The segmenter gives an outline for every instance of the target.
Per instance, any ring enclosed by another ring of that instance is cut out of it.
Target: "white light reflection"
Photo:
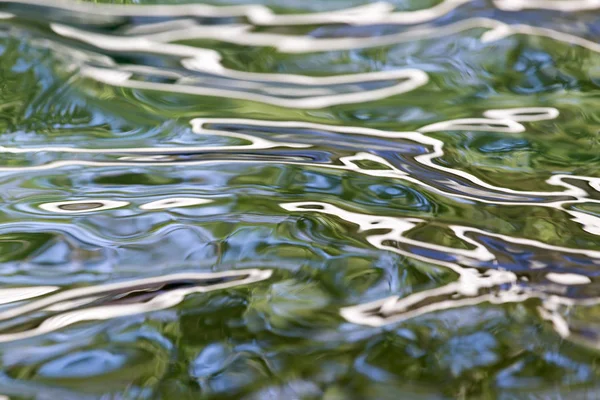
[[[470,258],[479,261],[491,261],[495,259],[494,255],[488,251],[486,247],[475,240],[467,236],[467,234],[481,234],[490,237],[494,237],[506,242],[526,246],[531,246],[539,249],[570,254],[577,254],[600,260],[600,251],[564,247],[547,244],[536,240],[515,237],[494,233],[471,227],[456,225],[447,226],[458,238],[472,246],[474,250],[459,249],[451,247],[431,244],[406,238],[403,235],[421,223],[426,221],[416,218],[406,218],[372,215],[350,212],[333,205],[322,202],[297,202],[293,203],[281,203],[280,207],[291,212],[311,212],[332,215],[357,225],[361,232],[372,230],[388,230],[387,233],[367,236],[367,241],[378,248],[400,252],[397,248],[383,244],[392,241],[431,250],[437,251],[443,254],[451,254],[461,257]],[[425,261],[435,263],[435,259],[428,257],[420,257]],[[463,268],[459,267],[451,268],[460,274]],[[402,254],[416,257],[414,253],[402,252]]]
[[[593,10],[600,8],[600,0],[521,0],[493,0],[494,5],[498,8],[509,11],[520,11],[526,9],[541,9],[554,10],[566,12],[571,12]]]
[[[485,28],[492,29],[482,36],[482,41],[496,40],[510,34],[519,33],[547,36],[572,43],[586,46],[593,43],[567,34],[523,25],[509,26],[499,21],[483,18],[475,18],[442,27],[419,29],[392,35],[362,38],[336,38],[326,39],[250,31],[251,25],[190,26],[187,22],[182,29],[179,24],[160,26],[173,29],[144,35],[120,37],[89,32],[59,24],[51,24],[51,28],[60,35],[85,42],[106,50],[126,52],[139,51],[181,57],[183,65],[189,68],[220,75],[230,79],[261,80],[268,82],[284,82],[302,85],[319,85],[318,91],[324,90],[321,86],[334,84],[334,80],[340,78],[348,83],[361,83],[373,81],[402,80],[388,87],[351,93],[338,93],[317,95],[316,89],[287,88],[284,94],[300,98],[279,97],[249,92],[233,88],[225,89],[185,84],[190,79],[182,78],[179,83],[171,84],[132,80],[130,72],[116,70],[113,62],[110,69],[80,65],[81,74],[108,84],[137,89],[158,90],[200,95],[217,96],[256,101],[286,107],[310,109],[375,100],[408,92],[427,83],[427,75],[419,70],[385,71],[324,78],[282,74],[261,74],[230,70],[222,66],[220,53],[212,50],[170,43],[177,40],[208,38],[255,46],[274,46],[284,52],[303,52],[326,51],[386,45],[444,35],[474,28]],[[279,87],[257,83],[259,89],[272,94],[278,93]],[[466,1],[449,0],[431,9],[457,6]],[[154,9],[142,5],[143,11],[168,13],[170,6]],[[388,15],[390,7],[385,5],[366,7]],[[364,19],[367,12],[359,7],[357,15]],[[160,74],[168,72],[146,67]],[[408,12],[409,17],[414,21],[414,14]],[[302,15],[308,19],[315,14]],[[429,12],[425,10],[420,10],[414,13]],[[238,86],[248,82],[237,82]],[[257,13],[264,15],[264,10]],[[380,18],[379,23],[386,22]]]
[[[216,136],[237,139],[249,142],[249,144],[237,145],[203,146],[140,147],[126,148],[86,148],[55,146],[31,147],[10,147],[0,146],[0,152],[15,154],[46,152],[55,152],[77,154],[109,154],[116,155],[121,153],[130,154],[149,154],[151,155],[141,157],[131,156],[123,156],[118,160],[140,162],[150,162],[157,161],[164,165],[163,160],[170,161],[169,155],[181,153],[220,151],[255,150],[260,150],[276,148],[310,148],[311,144],[274,141],[247,134],[210,129],[206,129],[200,120],[195,119],[191,121],[192,131],[196,134],[204,136]]]
[[[358,225],[360,232],[372,230],[388,230],[388,233],[368,236],[367,239],[373,246],[380,248],[390,248],[382,243],[392,240],[404,244],[421,247],[425,249],[434,250],[443,253],[448,253],[464,257],[472,258],[483,261],[490,261],[494,259],[493,254],[488,251],[486,247],[469,238],[465,237],[462,231],[460,237],[474,247],[474,250],[461,249],[445,246],[431,244],[407,238],[403,235],[425,221],[417,218],[384,217],[377,215],[371,215],[349,212],[331,204],[320,202],[298,202],[294,203],[283,203],[279,206],[290,212],[311,212],[336,216],[344,220]],[[450,228],[455,230],[455,226]],[[600,259],[600,251],[598,255]]]
[[[482,44],[516,34],[547,37],[561,42],[584,47],[597,53],[600,45],[592,41],[570,34],[550,29],[521,24],[508,24],[498,20],[480,17],[476,17],[441,26],[412,29],[399,33],[376,36],[322,38],[309,36],[259,32],[253,31],[251,25],[237,24],[233,25],[201,26],[190,27],[152,34],[132,36],[119,36],[99,34],[60,24],[50,24],[51,29],[60,35],[81,41],[106,50],[117,51],[148,52],[155,54],[178,56],[184,59],[186,67],[193,60],[197,60],[198,64],[190,68],[210,72],[222,72],[231,77],[237,76],[258,79],[262,75],[266,76],[279,74],[258,74],[226,69],[220,64],[221,56],[217,51],[180,44],[174,44],[170,42],[199,39],[211,39],[245,46],[274,47],[279,51],[285,53],[307,53],[346,50],[375,47],[379,47],[449,36],[476,29],[487,29],[480,38]],[[307,75],[302,78],[311,79]]]
[[[187,295],[198,293],[205,293],[250,284],[268,279],[272,275],[272,270],[250,269],[209,273],[185,273],[166,275],[158,277],[133,280],[122,282],[67,290],[29,303],[4,310],[0,310],[0,321],[10,320],[38,310],[57,311],[62,312],[44,320],[40,325],[35,328],[20,332],[0,334],[0,342],[7,342],[35,337],[55,331],[79,322],[104,320],[166,309],[181,303]],[[119,296],[137,293],[141,295],[150,294],[150,299],[135,300],[118,304],[110,304],[112,295],[118,303]],[[73,310],[73,307],[78,307],[97,301],[107,296],[109,304]],[[184,284],[179,288],[161,290],[168,285],[176,285]]]
[[[551,107],[526,107],[524,108],[494,109],[485,111],[483,115],[488,118],[495,119],[505,119],[520,122],[530,122],[556,119],[559,115],[559,110]]]
[[[82,2],[63,0],[0,0],[0,3],[8,3],[33,6],[51,7],[65,12],[116,17],[154,16],[159,17],[212,17],[216,18],[239,17],[246,17],[253,25],[275,26],[330,24],[351,24],[355,25],[374,24],[415,24],[432,21],[452,11],[463,4],[472,0],[445,0],[429,8],[411,11],[394,11],[394,6],[389,3],[380,1],[344,9],[313,13],[277,15],[267,7],[260,5],[248,5],[214,6],[202,4],[164,5],[147,5],[89,4]]]
[[[214,6],[203,4],[161,5],[145,5],[93,4],[68,0],[0,0],[0,3],[8,3],[20,5],[48,7],[70,13],[78,13],[91,17],[95,15],[115,17],[206,17],[210,18],[245,17],[252,24],[262,26],[275,26],[341,24],[361,25],[372,24],[405,24],[410,25],[432,21],[445,15],[472,0],[445,0],[429,8],[410,11],[394,11],[394,4],[381,1],[344,9],[312,13],[278,15],[266,6],[252,4],[248,5]],[[500,9],[510,11],[517,11],[525,9],[545,9],[571,12],[589,10],[600,8],[600,0],[493,0],[493,4]]]
[[[148,210],[154,210],[175,208],[184,207],[188,207],[196,205],[200,205],[210,203],[212,202],[212,200],[199,198],[190,198],[178,197],[176,198],[169,198],[156,201],[142,205],[139,209]]]
[[[529,284],[525,286],[519,284],[519,278],[515,273],[501,269],[490,269],[480,272],[474,268],[466,267],[459,264],[475,265],[474,261],[488,261],[496,259],[483,245],[468,237],[466,233],[476,233],[498,238],[506,242],[559,253],[576,254],[600,260],[600,251],[577,249],[550,245],[542,242],[492,233],[469,227],[448,225],[458,238],[470,244],[475,249],[471,250],[457,249],[402,237],[421,220],[413,218],[388,217],[349,212],[333,205],[321,202],[280,203],[283,209],[292,212],[308,212],[332,215],[358,225],[360,233],[374,230],[387,232],[368,235],[365,239],[374,247],[396,253],[408,257],[448,268],[458,274],[458,280],[440,287],[411,294],[403,298],[394,296],[363,304],[342,308],[339,313],[349,322],[377,327],[404,321],[434,312],[486,303],[499,304],[521,302],[532,297],[543,301],[539,311],[542,318],[551,320],[558,333],[565,337],[571,337],[567,322],[554,311],[557,306],[592,305],[600,303],[600,297],[574,299],[550,293],[543,288]],[[550,272],[545,275],[548,280],[563,285],[583,285],[591,283],[591,278],[579,274]],[[412,249],[406,250],[386,243],[394,242],[456,256],[458,262],[450,262],[432,255],[426,256],[419,254]]]
[[[558,31],[526,25],[509,25],[490,19],[470,19],[442,27],[419,29],[400,34],[363,38],[318,38],[251,31],[249,25],[232,25],[213,28],[190,25],[165,25],[137,33],[137,37],[120,37],[95,34],[60,25],[52,25],[58,34],[80,40],[103,49],[125,52],[142,51],[182,57],[182,65],[190,69],[213,73],[228,79],[249,79],[260,80],[255,87],[270,95],[262,95],[229,89],[197,88],[182,76],[177,85],[132,81],[133,68],[122,65],[120,70],[83,66],[82,72],[92,78],[115,86],[245,99],[293,108],[317,108],[379,99],[409,91],[428,83],[423,71],[415,70],[402,76],[385,73],[360,74],[321,78],[282,74],[253,74],[224,68],[219,54],[209,50],[170,43],[176,40],[206,38],[253,46],[273,46],[283,52],[297,53],[373,47],[451,34],[474,28],[489,28],[481,37],[482,42],[498,40],[517,34],[545,37],[600,52],[600,47],[597,43]],[[433,159],[443,156],[442,143],[416,132],[397,133],[349,128],[348,133],[408,139],[433,147],[433,152],[414,158],[421,164],[466,179],[482,189],[472,189],[467,193],[452,193],[433,187],[398,169],[381,157],[362,152],[340,160],[343,165],[324,165],[320,167],[407,180],[439,193],[485,203],[522,205],[554,208],[566,212],[589,233],[600,234],[600,219],[586,213],[564,209],[566,205],[596,201],[589,198],[586,191],[565,181],[570,179],[587,182],[590,188],[599,191],[600,179],[591,177],[557,174],[546,181],[565,190],[548,192],[515,191],[490,185],[467,173],[434,164]],[[276,15],[266,7],[252,6],[217,7],[201,5],[165,6],[136,6],[124,7],[111,5],[95,6],[58,0],[46,1],[24,0],[16,3],[62,8],[66,11],[100,13],[111,15],[214,16],[245,16],[255,25],[302,25],[336,23],[404,23],[411,24],[434,20],[468,1],[447,0],[431,8],[412,12],[394,12],[391,5],[379,2],[351,9],[302,15]],[[432,291],[417,297],[386,302],[380,311],[384,315],[407,311],[422,297],[455,293],[475,296],[467,299],[451,299],[421,308],[415,315],[479,301],[496,302],[520,301],[527,297],[543,296],[536,293],[524,293],[515,287],[492,294],[478,295],[480,291],[504,283],[515,283],[515,275],[498,271],[484,275],[459,267],[460,282],[437,292]],[[476,130],[518,133],[525,129],[519,122],[530,122],[557,118],[558,110],[550,108],[534,107],[529,109],[489,110],[484,113],[486,120],[474,118],[441,122],[421,128],[419,132],[432,132],[442,130]],[[534,8],[574,11],[598,8],[600,3],[595,0],[495,0],[496,7],[507,10]],[[505,237],[455,225],[452,229],[456,235],[474,246],[473,250],[451,249],[456,256],[490,259],[488,250],[464,234],[478,232],[554,251],[581,252],[586,256],[597,257],[596,253],[556,247],[533,241]],[[321,88],[326,85],[352,84],[401,79],[399,85],[358,93],[336,94],[334,88]],[[400,235],[421,221],[417,219],[399,219],[395,221],[374,217],[369,223],[382,226],[395,224],[391,231]],[[546,300],[539,313],[552,321],[560,335],[569,336],[569,329],[565,322],[555,315],[549,306],[550,301],[567,302],[563,299]],[[72,165],[107,166],[121,166],[125,163],[81,161],[60,161],[27,169],[35,171]],[[573,274],[550,274],[545,275],[550,281],[563,284],[585,284],[584,279]],[[147,160],[152,165],[176,165],[172,161],[148,157],[121,157],[131,165]],[[552,202],[519,201],[520,196],[533,196],[552,197],[574,196],[575,200],[559,200]],[[354,218],[358,215],[316,203],[296,203],[296,205],[324,207],[319,212],[343,213],[345,217]],[[367,169],[360,168],[357,161],[376,161],[387,168]],[[281,93],[276,85],[270,83],[292,83],[298,86]],[[99,150],[63,148],[65,152],[95,153]],[[271,126],[269,121],[244,121],[248,124]],[[425,243],[426,248],[449,252],[447,247],[434,247]],[[133,149],[132,153],[157,152],[153,149]],[[320,126],[334,132],[345,132],[339,128]],[[479,197],[485,194],[498,198],[489,200]],[[25,153],[36,149],[12,149]],[[306,163],[280,162],[286,164],[308,165]],[[111,154],[115,149],[99,149]],[[278,96],[290,95],[298,98],[283,98]],[[216,161],[189,163],[197,165]],[[56,325],[66,323],[57,318]],[[78,319],[77,314],[65,319]],[[233,149],[229,146],[215,149]],[[451,263],[442,263],[452,269]]]
[[[111,85],[136,89],[158,90],[184,94],[214,96],[255,101],[285,107],[315,109],[336,105],[372,101],[408,92],[426,84],[429,78],[423,71],[414,69],[395,70],[328,77],[314,77],[284,74],[251,73],[227,69],[221,63],[221,55],[213,50],[171,43],[176,40],[197,39],[214,39],[248,46],[275,46],[280,52],[297,53],[342,50],[370,47],[376,47],[443,36],[477,28],[490,29],[481,36],[482,43],[499,40],[510,35],[519,34],[548,37],[562,42],[585,47],[596,52],[600,51],[600,45],[580,37],[552,30],[525,25],[509,25],[496,20],[484,18],[472,18],[445,26],[411,30],[397,34],[372,37],[342,38],[318,38],[251,31],[250,25],[197,26],[138,36],[114,36],[90,32],[59,24],[51,24],[51,28],[59,35],[82,41],[105,50],[125,52],[143,52],[180,57],[185,67],[235,80],[257,80],[254,86],[266,93],[277,93],[278,88],[267,85],[274,82],[317,87],[322,91],[325,85],[363,83],[373,81],[401,81],[387,87],[356,92],[312,95],[305,88],[291,87],[285,92],[290,97],[279,97],[235,89],[233,82],[231,88],[215,88],[190,84],[194,79],[182,77],[179,83],[163,83],[133,80],[127,68],[140,69],[140,67],[119,67],[112,65],[110,69],[86,65],[79,66],[81,74]],[[146,71],[163,75],[167,73],[156,68],[145,67]],[[518,125],[511,124],[509,130],[517,129]],[[115,68],[121,68],[120,73],[115,73]],[[249,82],[236,82],[243,85]]]
[[[328,95],[306,96],[305,88],[290,87],[286,92],[287,97],[278,97],[238,90],[215,88],[178,83],[172,84],[132,80],[130,72],[114,73],[113,69],[101,68],[84,65],[80,67],[80,74],[109,85],[138,89],[155,90],[194,95],[213,96],[261,102],[282,107],[316,109],[336,105],[358,103],[377,100],[405,93],[424,85],[429,81],[426,73],[417,69],[405,69],[343,75],[328,77],[314,77],[298,75],[257,73],[245,73],[228,69],[222,66],[220,53],[212,50],[177,44],[168,43],[169,40],[182,39],[169,32],[151,36],[119,37],[89,32],[68,26],[57,24],[51,24],[52,30],[62,36],[88,43],[105,50],[116,51],[148,52],[157,54],[183,57],[182,64],[188,68],[219,75],[227,78],[263,81],[263,84],[256,83],[259,88],[268,83],[285,83],[303,86],[317,86],[322,90],[324,86],[330,85],[353,84],[382,81],[400,81],[387,87],[348,93],[337,93]],[[199,36],[213,38],[222,37],[252,38],[253,45],[259,45],[256,41],[261,41],[263,45],[272,45],[275,39],[270,34],[247,34],[245,26],[201,26],[196,30]],[[162,42],[152,37],[170,35]],[[190,29],[185,29],[186,36],[190,34]],[[266,35],[265,39],[258,40]]]
[[[588,276],[583,275],[571,273],[548,273],[546,276],[547,279],[551,281],[559,284],[568,286],[577,285],[583,285],[591,283],[592,281]]]
[[[348,321],[357,324],[378,327],[401,322],[436,312],[486,303],[493,304],[519,303],[529,299],[537,299],[541,301],[541,305],[536,309],[541,318],[551,322],[556,332],[565,339],[582,342],[591,347],[600,348],[600,342],[596,342],[571,331],[568,323],[565,318],[558,313],[559,307],[571,308],[577,305],[587,307],[600,305],[600,297],[596,297],[577,299],[556,295],[533,286],[520,286],[509,276],[502,277],[503,272],[499,271],[487,276],[491,271],[487,271],[476,282],[477,294],[467,297],[460,290],[463,286],[460,281],[448,284],[439,288],[427,290],[415,293],[403,298],[394,296],[363,304],[342,308],[339,313]],[[584,285],[584,278],[573,284],[574,279],[570,279],[568,284]]]
[[[42,204],[38,207],[42,209],[50,212],[68,214],[75,214],[100,211],[109,210],[124,207],[130,203],[126,201],[121,201],[98,199],[91,200],[78,200],[55,202]]]
[[[401,299],[395,296],[372,302],[340,309],[340,314],[348,321],[357,324],[377,327],[397,323],[435,312],[487,303],[497,304],[526,301],[532,294],[520,290],[515,286],[505,290],[473,297],[453,298],[460,294],[456,289],[460,289],[463,284],[450,284],[435,289],[418,292]],[[501,273],[492,275],[493,279],[482,277],[477,283],[477,290],[493,287],[502,284],[508,284],[514,281],[509,275],[505,276]],[[436,298],[436,301],[419,307],[415,305],[421,302],[428,303],[424,300]]]
[[[419,129],[420,132],[433,132],[451,130],[486,131],[491,132],[520,133],[525,131],[525,127],[514,120],[506,119],[495,119],[473,118],[467,118],[465,119],[458,119],[440,122],[425,126]]]
[[[130,203],[126,201],[119,201],[99,199],[94,199],[92,200],[77,200],[56,202],[41,204],[39,207],[44,210],[56,213],[71,214],[85,213],[90,212],[101,211],[119,208],[126,206]]]
[[[29,299],[41,296],[55,291],[59,289],[58,287],[54,286],[37,286],[35,287],[25,287],[3,288],[0,289],[0,305],[6,304],[10,303]]]
[[[200,147],[192,147],[191,150],[229,150],[253,146],[257,148],[286,147],[311,147],[308,145],[273,141],[235,132],[230,132],[225,129],[206,128],[206,124],[229,124],[256,127],[322,130],[335,133],[371,136],[389,139],[409,140],[431,148],[431,152],[413,157],[415,161],[427,167],[445,174],[462,178],[470,182],[473,186],[460,185],[450,179],[446,179],[446,186],[457,191],[453,193],[439,186],[433,186],[420,178],[400,170],[382,157],[368,153],[360,153],[340,158],[341,165],[329,164],[314,164],[319,168],[350,171],[367,175],[408,181],[426,189],[451,198],[461,198],[480,203],[504,205],[546,207],[559,210],[572,216],[572,221],[580,224],[585,231],[596,235],[600,233],[600,218],[587,213],[568,209],[568,205],[587,203],[600,203],[600,200],[591,199],[585,190],[565,180],[585,181],[592,190],[600,191],[600,178],[563,174],[555,174],[545,181],[550,185],[562,187],[563,191],[521,191],[492,185],[462,170],[446,167],[440,163],[434,163],[435,159],[444,156],[443,141],[429,137],[419,132],[394,132],[360,127],[338,126],[291,121],[273,121],[242,119],[214,119],[198,118],[191,121],[193,131],[199,134],[217,135],[235,137],[251,141],[252,145],[244,146]],[[165,159],[153,157],[140,160],[134,157],[123,157],[117,162],[88,161],[76,160],[71,161],[61,160],[38,166],[22,167],[0,167],[0,172],[40,171],[78,165],[95,167],[132,165],[159,166],[181,165],[172,159]],[[275,164],[307,166],[312,164],[303,161],[281,160],[229,160],[225,158],[216,160],[186,161],[189,166],[205,165],[229,161],[241,164]],[[68,202],[46,204],[46,210],[57,212],[84,212],[88,210],[79,211],[76,206],[68,208]],[[50,146],[42,148],[4,148],[5,151],[21,153],[57,150]],[[61,151],[76,153],[105,153],[110,149],[85,149],[57,148]],[[360,168],[359,161],[372,161],[382,165],[382,169]],[[127,153],[145,153],[156,148],[130,148],[116,151]],[[543,201],[526,199],[533,196],[541,197]],[[191,147],[180,147],[175,149],[180,152]],[[64,209],[56,207],[62,204]]]

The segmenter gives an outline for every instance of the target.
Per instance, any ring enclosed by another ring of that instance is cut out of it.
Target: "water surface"
[[[592,0],[470,0],[368,2],[363,0],[258,0],[78,2],[55,0],[0,0],[0,284],[0,393],[11,399],[589,399],[600,397],[600,181],[598,92],[600,84],[600,2]]]

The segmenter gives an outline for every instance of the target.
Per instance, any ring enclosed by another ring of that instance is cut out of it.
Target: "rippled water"
[[[26,399],[600,399],[600,116],[597,97],[600,87],[600,0],[397,0],[375,3],[360,0],[213,0],[201,4],[176,1],[122,1],[130,5],[49,0],[0,0],[0,152],[0,283],[0,397]]]

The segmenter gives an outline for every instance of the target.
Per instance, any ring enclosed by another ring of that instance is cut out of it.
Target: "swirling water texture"
[[[0,394],[13,399],[192,399],[365,399],[488,399],[597,398],[600,339],[600,169],[596,93],[600,84],[599,2],[594,0],[467,0],[368,2],[356,0],[316,1],[253,0],[198,2],[168,1],[126,5],[55,0],[0,0],[0,122],[1,126],[0,202]]]

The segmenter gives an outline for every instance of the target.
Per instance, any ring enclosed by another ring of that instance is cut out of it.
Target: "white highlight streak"
[[[0,311],[0,320],[8,320],[41,309],[47,309],[59,304],[59,309],[64,309],[69,305],[86,304],[77,302],[92,298],[94,300],[99,295],[114,293],[115,291],[147,287],[155,285],[166,284],[172,281],[198,281],[239,276],[245,278],[222,283],[176,289],[160,293],[148,301],[139,303],[110,305],[93,307],[85,309],[66,312],[46,319],[37,327],[23,332],[0,334],[0,343],[30,338],[55,331],[78,322],[103,320],[160,310],[175,306],[181,302],[187,295],[195,293],[202,293],[229,288],[265,280],[271,276],[272,270],[247,269],[208,273],[184,273],[115,283],[68,290],[27,304],[6,310]]]
[[[553,282],[563,285],[571,286],[572,285],[583,285],[591,283],[591,279],[588,277],[583,275],[571,273],[548,273],[546,276],[547,279]]]
[[[457,130],[480,131],[497,132],[516,133],[525,132],[525,127],[514,120],[506,119],[495,119],[473,118],[465,118],[445,121],[428,125],[419,129],[420,132],[425,132],[450,131]]]
[[[519,11],[527,9],[540,9],[553,10],[567,12],[571,12],[593,10],[600,8],[600,0],[493,0],[495,6],[503,10],[510,11]]]
[[[0,3],[6,3],[50,7],[72,13],[118,17],[150,16],[165,17],[246,17],[253,25],[272,26],[279,26],[329,24],[350,24],[354,25],[377,24],[416,24],[432,21],[450,12],[471,0],[445,0],[430,8],[411,11],[401,11],[393,12],[394,6],[386,2],[375,2],[345,9],[315,13],[275,15],[268,7],[260,5],[216,6],[200,4],[165,5],[146,5],[130,4],[126,5],[108,4],[93,4],[64,0],[0,0]]]
[[[177,197],[175,198],[169,198],[148,203],[141,206],[140,205],[140,209],[147,210],[154,210],[174,208],[185,207],[210,203],[213,201],[208,199],[194,198],[185,198]]]
[[[41,204],[39,207],[44,210],[57,213],[70,214],[75,214],[100,211],[114,209],[126,206],[130,203],[126,201],[120,201],[97,199],[90,199],[88,200],[76,200]],[[70,209],[68,208],[65,209],[64,206],[79,205],[85,206],[87,204],[95,206],[91,208],[78,208],[74,207]]]
[[[25,300],[32,298],[41,296],[55,291],[59,289],[58,287],[54,286],[38,286],[34,287],[24,287],[6,288],[0,289],[0,304],[6,304],[18,301]]]
[[[523,108],[495,109],[485,111],[483,116],[493,119],[506,119],[521,122],[530,122],[556,119],[559,115],[559,110],[551,107],[527,107]]]

